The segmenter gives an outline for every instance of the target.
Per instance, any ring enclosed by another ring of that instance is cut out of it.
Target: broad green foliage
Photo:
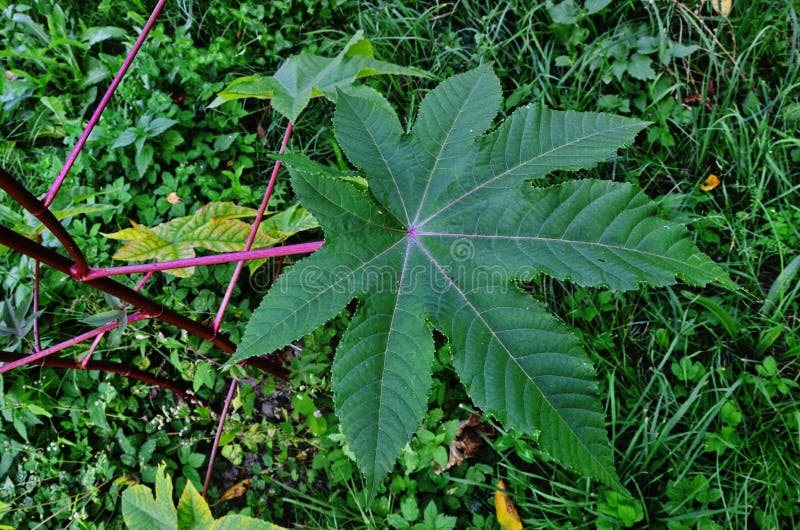
[[[371,194],[365,193],[328,168],[288,156],[294,190],[326,230],[326,246],[282,276],[252,318],[233,361],[239,361],[280,347],[333,317],[353,296],[360,299],[358,309],[338,348],[333,368],[335,402],[345,435],[362,471],[373,484],[383,478],[424,415],[434,349],[431,327],[450,338],[456,369],[476,406],[497,416],[507,427],[528,432],[541,431],[541,446],[562,462],[611,485],[618,485],[593,369],[577,338],[517,285],[543,273],[580,284],[632,290],[644,282],[666,286],[679,278],[699,286],[715,280],[728,281],[724,272],[692,244],[684,227],[656,217],[656,204],[629,184],[580,179],[545,188],[531,186],[524,179],[540,179],[554,169],[573,170],[590,167],[612,156],[647,124],[641,121],[602,114],[552,111],[534,104],[518,109],[494,132],[486,134],[501,104],[500,84],[490,68],[484,66],[446,80],[424,99],[411,135],[404,135],[398,118],[386,100],[374,91],[339,96],[334,122],[336,137],[350,160],[364,171]]]
[[[135,261],[152,260],[161,261],[182,259],[194,257],[196,247],[218,252],[235,252],[244,248],[252,226],[238,219],[256,217],[257,210],[223,202],[209,204],[197,210],[194,214],[174,219],[151,228],[132,222],[134,226],[105,236],[110,238],[129,241],[114,254],[113,259]],[[252,249],[267,248],[279,243],[298,232],[316,227],[317,223],[308,211],[295,205],[283,211],[266,218],[260,226]],[[194,267],[166,271],[180,277],[187,277],[193,275]]]
[[[162,134],[179,121],[161,117],[153,119],[150,115],[144,114],[138,121],[136,127],[129,127],[122,131],[112,145],[112,149],[125,147],[131,144],[135,144],[135,162],[140,179],[143,176],[152,162],[155,150],[152,146],[145,143],[148,139],[154,138]]]
[[[206,501],[198,492],[190,480],[188,481],[176,508],[172,500],[173,489],[172,482],[169,476],[165,474],[165,464],[158,467],[156,476],[155,499],[151,489],[143,485],[134,485],[124,491],[122,497],[122,507],[124,522],[130,530],[219,530],[236,529],[259,530],[281,530],[279,526],[252,518],[234,514],[228,515],[215,520]]]
[[[378,75],[391,74],[425,76],[424,72],[419,69],[404,67],[375,59],[372,46],[369,40],[363,39],[363,33],[358,31],[339,54],[332,59],[304,52],[290,58],[270,77],[250,76],[237,79],[220,92],[211,106],[216,106],[226,101],[243,98],[258,98],[271,100],[273,108],[293,123],[308,104],[311,98],[323,96],[336,102],[337,90],[349,88],[356,79]]]

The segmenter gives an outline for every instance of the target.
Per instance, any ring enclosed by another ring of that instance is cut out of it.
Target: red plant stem
[[[85,280],[84,283],[118,298],[136,308],[147,316],[164,321],[212,343],[228,354],[234,354],[235,346],[223,335],[215,332],[210,328],[180,314],[153,301],[130,288],[108,278],[101,278],[93,280]],[[34,258],[66,274],[70,274],[74,264],[67,258],[31,240],[12,230],[0,225],[0,243],[14,250]],[[254,357],[248,360],[248,364],[277,377],[288,379],[288,371],[280,366],[263,358]],[[2,366],[0,372],[7,371],[6,366]]]
[[[117,320],[106,324],[95,329],[79,335],[61,343],[39,351],[33,354],[25,356],[21,356],[14,360],[0,367],[0,374],[6,372],[23,365],[35,363],[47,356],[84,341],[116,328],[119,324]],[[149,317],[141,313],[135,313],[128,318],[129,323],[147,318]],[[79,363],[76,364],[80,367]]]
[[[211,329],[201,325],[153,301],[131,289],[109,278],[100,278],[93,280],[85,280],[84,283],[110,294],[131,305],[147,315],[158,318],[205,339],[212,341],[224,351],[231,353],[236,349],[227,339],[217,338]],[[30,240],[10,229],[0,226],[0,242],[21,253],[31,256],[56,269],[66,274],[70,274],[73,264],[70,260],[52,250]]]
[[[7,192],[11,197],[39,220],[60,242],[71,257],[76,268],[75,273],[81,275],[88,272],[89,267],[86,259],[74,240],[44,203],[38,200],[35,196],[4,170],[0,168],[0,188]],[[75,276],[72,272],[66,273]]]
[[[281,160],[276,160],[274,164],[271,176],[256,217],[245,245],[244,251],[250,251],[257,235],[260,224],[262,220],[277,179],[281,164]],[[212,329],[219,331],[224,315],[225,311],[244,265],[244,261],[239,261],[237,264],[212,325]],[[293,125],[290,120],[287,125],[281,144],[279,151],[280,155],[284,153],[293,129]]]
[[[234,377],[231,382],[231,385],[222,409],[220,413],[217,429],[209,457],[209,461],[203,487],[202,495],[205,499],[210,483],[213,467],[219,447],[219,443],[222,433],[224,425],[230,405],[238,385],[238,379]]]
[[[94,361],[85,366],[71,359],[51,357],[52,358],[35,360],[25,364],[66,369],[81,369],[102,371],[118,374],[166,389],[171,391],[182,400],[190,400],[188,389],[178,384],[126,365],[108,361]],[[0,362],[13,362],[23,358],[21,354],[0,351]]]
[[[146,23],[124,61],[88,122],[81,136],[69,156],[56,179],[48,191],[42,203],[49,208],[93,129],[118,86],[129,68],[165,4],[167,0],[159,0]]]
[[[134,288],[134,290],[139,291],[150,278],[155,273],[151,272],[148,272],[143,276]]]
[[[145,272],[151,272],[184,268],[195,266],[211,265],[279,256],[292,255],[313,252],[322,246],[323,241],[312,242],[262,249],[220,254],[154,263],[132,265],[103,268],[92,268],[81,279],[85,281],[100,279],[116,275],[123,275]]]

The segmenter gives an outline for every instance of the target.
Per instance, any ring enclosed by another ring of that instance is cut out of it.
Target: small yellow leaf
[[[243,496],[251,487],[251,479],[247,478],[237,483],[232,486],[216,501],[215,505]]]
[[[125,475],[124,475],[113,481],[119,486],[130,486],[140,484],[135,478]]]
[[[732,9],[732,0],[711,0],[711,5],[714,11],[724,17],[727,18],[730,13]]]
[[[700,189],[704,191],[710,191],[717,187],[720,183],[720,178],[714,174],[710,174],[705,181],[705,183],[700,186]]]
[[[505,492],[505,485],[503,480],[498,480],[497,489],[494,494],[494,501],[497,519],[500,525],[506,530],[522,530],[522,524],[515,507],[511,500]]]

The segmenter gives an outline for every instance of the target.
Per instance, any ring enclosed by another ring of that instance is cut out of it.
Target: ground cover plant
[[[465,442],[458,428],[475,406],[460,385],[447,341],[435,334],[431,388],[422,422],[370,504],[334,411],[330,369],[357,306],[351,304],[331,321],[279,352],[289,370],[289,383],[265,377],[251,368],[233,369],[241,384],[231,391],[217,350],[170,327],[123,318],[127,325],[99,341],[92,362],[121,362],[190,388],[205,405],[180,404],[170,394],[107,372],[36,368],[2,373],[2,522],[18,526],[114,527],[122,524],[121,492],[133,479],[152,486],[163,460],[181,492],[189,480],[201,491],[211,440],[227,395],[231,403],[208,496],[216,517],[235,511],[292,527],[497,528],[491,495],[500,476],[526,527],[777,528],[797,526],[797,451],[797,296],[796,165],[798,157],[798,24],[792,2],[736,4],[725,16],[708,3],[519,3],[486,7],[481,3],[290,2],[265,5],[189,1],[167,5],[86,149],[73,168],[83,188],[61,190],[53,207],[90,262],[109,268],[121,244],[102,236],[140,225],[154,229],[217,200],[257,210],[284,128],[257,99],[230,101],[210,110],[205,107],[235,78],[273,73],[290,54],[305,50],[332,58],[355,31],[364,30],[382,60],[424,68],[443,78],[491,62],[504,92],[500,121],[531,99],[562,111],[611,111],[653,122],[626,150],[580,175],[640,185],[657,203],[660,217],[691,225],[697,246],[730,273],[740,289],[589,290],[537,276],[524,287],[577,332],[577,339],[598,372],[599,394],[619,478],[632,497],[571,473],[540,448],[544,432],[527,435],[481,417],[482,451],[447,470],[449,446]],[[140,27],[149,6],[108,2],[87,11],[84,6],[13,5],[3,30],[12,53],[3,53],[3,167],[42,197]],[[44,348],[136,311],[115,300],[93,295],[43,268],[38,308],[32,302],[34,262],[2,252],[6,349],[19,355],[34,350],[32,328],[38,314]],[[191,276],[154,275],[142,292],[212,325],[235,265],[196,268]],[[313,99],[294,125],[290,148],[352,176],[345,157],[351,155],[329,127],[331,107]],[[238,344],[250,314],[282,265],[272,261],[259,269],[245,270],[220,327]],[[376,78],[369,81],[396,108],[404,134],[412,131],[419,106],[437,82],[420,78]],[[3,195],[2,223],[36,238],[35,223]],[[145,134],[130,143],[119,135],[141,121],[143,134],[159,116],[176,122],[159,134]],[[287,178],[277,179],[270,211],[285,211],[295,200]],[[213,504],[234,483],[247,494]],[[288,244],[319,241],[313,230],[287,239]],[[63,358],[73,366],[87,357],[88,345]],[[556,172],[553,183],[572,183],[574,175]],[[44,247],[57,246],[48,231],[39,232]]]

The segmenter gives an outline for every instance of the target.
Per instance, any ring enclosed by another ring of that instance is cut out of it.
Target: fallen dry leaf
[[[505,492],[505,485],[502,479],[497,482],[497,489],[494,494],[494,502],[498,523],[506,530],[522,530],[522,524],[520,518],[512,501]]]
[[[718,176],[714,174],[710,174],[705,181],[705,183],[700,186],[700,189],[704,191],[710,191],[717,187],[721,182]]]
[[[732,9],[732,0],[710,0],[712,8],[715,12],[722,16],[726,18],[728,17]]]
[[[214,504],[215,505],[243,496],[251,487],[251,479],[247,478],[238,482],[229,488]]]
[[[490,438],[494,437],[494,429],[489,425],[482,422],[479,415],[475,414],[471,414],[468,418],[459,423],[457,434],[453,441],[449,445],[449,456],[448,463],[443,467],[434,465],[434,473],[439,474],[459,464],[468,458],[474,457],[483,444],[483,436]]]

